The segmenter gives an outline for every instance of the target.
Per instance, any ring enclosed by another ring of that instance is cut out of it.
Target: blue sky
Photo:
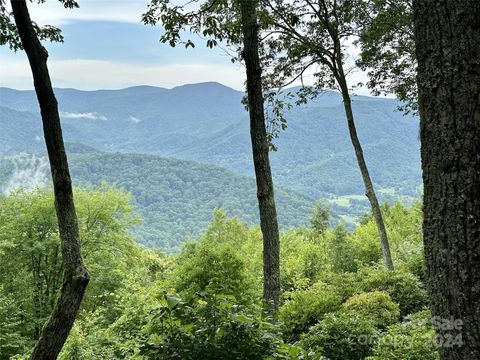
[[[226,53],[219,49],[212,50],[205,47],[201,38],[195,48],[186,49],[182,46],[175,48],[159,42],[162,29],[158,27],[145,26],[140,23],[141,14],[146,8],[148,1],[125,1],[79,0],[80,9],[64,9],[58,1],[50,0],[41,5],[29,4],[32,19],[40,24],[50,24],[60,27],[64,36],[64,43],[44,43],[49,53],[49,67],[55,87],[73,87],[81,89],[120,88],[142,84],[166,87],[173,87],[181,84],[208,81],[217,81],[237,89],[242,89],[244,80],[242,65],[231,63]],[[5,86],[22,89],[32,89],[32,82],[27,60],[23,52],[14,53],[6,47],[0,47],[0,86]]]
[[[244,70],[241,64],[232,64],[228,56],[222,49],[207,49],[200,38],[195,48],[186,49],[182,46],[174,48],[159,42],[162,28],[142,25],[140,19],[148,4],[148,0],[78,0],[81,9],[65,9],[57,0],[49,0],[44,4],[29,4],[32,19],[40,24],[49,24],[61,27],[65,43],[44,43],[49,53],[49,66],[54,87],[70,87],[88,90],[105,88],[112,89],[138,85],[150,85],[170,88],[181,84],[211,81],[216,81],[239,90],[243,89],[244,77]],[[0,85],[20,89],[31,89],[33,86],[27,60],[23,52],[14,53],[4,46],[0,50]],[[361,74],[357,74],[355,80],[363,80]]]

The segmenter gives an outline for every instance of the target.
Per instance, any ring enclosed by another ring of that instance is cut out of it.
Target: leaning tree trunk
[[[64,268],[64,278],[59,297],[49,318],[41,331],[40,337],[30,357],[31,360],[45,360],[56,359],[64,344],[72,327],[82,300],[89,279],[89,275],[81,257],[79,232],[73,197],[72,186],[62,134],[57,103],[52,87],[47,65],[47,52],[41,44],[33,28],[25,0],[11,0],[13,14],[23,47],[27,55],[33,75],[34,85],[41,111],[45,141],[49,158],[54,189],[56,211],[58,222]]]
[[[250,130],[257,187],[257,193],[260,215],[260,223],[263,236],[263,256],[264,278],[263,293],[264,299],[270,306],[274,314],[279,306],[280,286],[279,243],[279,235],[272,177],[269,159],[269,143],[265,124],[264,103],[262,89],[261,68],[258,50],[258,29],[256,9],[256,0],[240,0],[240,6],[244,47],[242,55],[246,65],[247,81],[248,104],[250,120]]]
[[[421,121],[421,148],[424,190],[424,217],[423,232],[428,286],[434,322],[439,339],[441,359],[480,359],[480,136],[480,2],[476,0],[418,0],[413,2],[418,68],[419,106]]]
[[[352,107],[351,100],[342,64],[340,59],[337,59],[337,65],[338,71],[337,78],[341,91],[343,99],[345,113],[347,120],[350,137],[352,144],[354,148],[357,161],[361,174],[365,189],[365,194],[369,201],[371,206],[373,216],[376,224],[381,246],[383,258],[387,269],[392,270],[394,269],[388,238],[381,210],[374,188],[364,156],[362,147],[357,134]]]

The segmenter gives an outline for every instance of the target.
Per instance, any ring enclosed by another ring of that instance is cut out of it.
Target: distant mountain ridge
[[[101,151],[150,153],[187,160],[219,165],[241,174],[252,175],[253,171],[249,133],[248,116],[241,102],[243,93],[217,83],[201,83],[181,86],[171,89],[142,86],[116,90],[81,91],[73,89],[56,89],[66,141],[89,145]],[[313,199],[323,198],[330,199],[337,208],[337,213],[352,214],[352,205],[360,205],[354,214],[369,209],[363,195],[363,186],[349,138],[340,95],[334,92],[325,92],[316,100],[287,112],[288,127],[276,141],[279,151],[271,154],[272,168],[277,185],[288,187]],[[418,196],[421,183],[418,132],[418,119],[404,116],[397,110],[398,102],[392,99],[357,96],[352,99],[359,134],[375,186],[382,192],[382,199]],[[43,149],[37,106],[34,92],[0,88],[0,127],[7,130],[0,133],[0,155],[15,153],[24,149],[28,151]],[[20,130],[26,128],[27,132],[18,137]]]
[[[258,213],[255,182],[253,178],[236,174],[218,166],[201,164],[189,161],[164,158],[157,155],[90,152],[94,149],[76,144],[68,144],[67,148],[73,151],[69,153],[70,167],[74,184],[98,187],[104,182],[124,189],[133,195],[133,202],[137,207],[136,211],[145,221],[135,227],[134,234],[137,240],[144,245],[158,247],[170,252],[177,251],[181,243],[189,237],[197,237],[211,223],[214,209],[220,208],[226,211],[229,215],[238,217],[250,225],[258,223]],[[28,190],[33,188],[37,185],[48,186],[49,167],[45,155],[18,155],[0,159],[0,191],[7,192],[15,189],[15,185],[21,185]],[[282,229],[308,224],[314,204],[313,200],[287,189],[277,187],[276,191],[279,222]]]

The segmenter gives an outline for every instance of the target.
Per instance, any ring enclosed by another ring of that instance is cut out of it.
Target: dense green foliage
[[[399,305],[400,313],[403,316],[418,311],[425,305],[427,300],[426,293],[417,277],[410,273],[402,270],[388,271],[383,269],[379,269],[372,271],[363,268],[358,274],[362,291],[384,291],[388,293],[392,299]]]
[[[324,319],[310,329],[307,333],[303,335],[301,340],[300,345],[312,351],[316,354],[321,355],[332,360],[341,360],[345,359],[358,360],[363,359],[370,354],[372,346],[372,340],[378,336],[378,333],[370,319],[362,317],[355,313],[336,312],[327,314]]]
[[[31,341],[22,336],[21,329],[21,315],[19,309],[16,304],[14,297],[7,293],[2,285],[0,289],[0,359],[8,359],[8,355],[24,351],[27,346],[32,345]]]
[[[369,360],[399,360],[407,358],[413,360],[438,360],[439,356],[436,350],[435,332],[431,323],[431,316],[430,311],[425,310],[418,313],[413,314],[407,318],[405,322],[395,324],[389,327],[379,340],[373,351],[373,355],[367,358]]]
[[[301,334],[307,332],[310,327],[314,325],[327,314],[337,310],[342,303],[342,298],[338,293],[321,283],[317,283],[305,290],[299,290],[292,292],[281,308],[279,316],[284,325],[284,332],[288,339],[297,340]]]
[[[262,319],[257,309],[256,313],[237,305],[236,298],[224,295],[202,294],[187,305],[178,295],[165,294],[163,304],[155,310],[153,323],[148,327],[148,331],[151,335],[148,342],[142,349],[141,353],[148,359],[176,359],[180,360],[211,359],[264,359],[270,356],[280,358],[286,347],[282,340],[280,331],[268,321]]]
[[[160,157],[156,155],[107,153],[84,153],[85,147],[73,144],[68,148],[77,151],[70,156],[70,167],[73,180],[86,186],[99,186],[104,180],[131,193],[136,211],[144,220],[134,228],[133,233],[137,241],[147,246],[160,248],[168,252],[175,252],[179,250],[181,242],[190,237],[197,237],[211,222],[214,209],[222,208],[230,215],[237,216],[250,226],[258,222],[258,215],[255,179],[233,173],[220,167]],[[6,191],[20,185],[30,188],[47,184],[48,164],[45,158],[25,155],[13,157],[0,161],[0,190]],[[277,187],[276,193],[279,223],[282,230],[308,223],[310,212],[314,205],[313,201],[295,192]]]
[[[223,359],[318,359],[322,356],[331,359],[404,359],[438,359],[428,312],[420,312],[427,304],[423,283],[416,272],[422,266],[413,266],[404,251],[421,253],[421,243],[417,238],[422,215],[417,205],[409,208],[397,203],[386,211],[388,230],[392,235],[392,251],[397,260],[397,270],[389,272],[381,268],[382,259],[371,218],[367,215],[357,230],[351,233],[340,227],[319,232],[312,228],[302,227],[284,232],[281,237],[282,299],[278,322],[272,324],[262,310],[262,261],[261,234],[258,227],[249,227],[238,219],[218,210],[200,240],[187,242],[178,255],[172,256],[140,247],[127,233],[136,222],[129,195],[104,184],[100,188],[75,192],[85,260],[93,276],[78,319],[61,355],[60,360],[85,359],[216,359],[219,355]],[[0,199],[0,339],[1,359],[28,354],[58,290],[58,276],[61,266],[52,193],[42,190],[31,192],[19,191]],[[346,266],[332,255],[339,249],[348,253],[350,264]]]
[[[379,291],[375,291],[371,292],[357,294],[348,299],[343,305],[345,310],[359,315],[366,318],[370,318],[375,325],[381,328],[384,328],[399,321],[400,315],[399,305],[392,300],[388,293]]]

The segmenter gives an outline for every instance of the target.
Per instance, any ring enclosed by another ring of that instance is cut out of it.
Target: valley
[[[82,185],[99,186],[102,181],[122,187],[132,193],[137,212],[145,221],[136,227],[135,236],[140,243],[170,251],[178,251],[178,245],[188,237],[197,237],[212,219],[214,208],[222,208],[249,224],[258,223],[247,112],[241,102],[243,93],[217,83],[198,83],[169,89],[146,86],[140,86],[118,90],[83,91],[72,89],[57,89],[64,134],[71,155],[73,179]],[[286,114],[288,128],[273,141],[279,150],[271,152],[272,168],[278,196],[280,224],[283,229],[308,224],[314,204],[318,199],[331,204],[333,224],[343,221],[352,230],[360,215],[370,209],[363,192],[363,186],[347,131],[340,95],[334,92],[324,92],[316,99],[300,107],[293,106]],[[405,116],[397,110],[397,100],[357,96],[354,101],[359,133],[373,180],[382,202],[400,200],[408,204],[421,195],[420,167],[417,118]],[[0,135],[0,155],[7,158],[22,153],[45,154],[41,125],[34,92],[0,88],[0,122],[3,131]],[[14,173],[11,167],[3,172],[3,188]]]

